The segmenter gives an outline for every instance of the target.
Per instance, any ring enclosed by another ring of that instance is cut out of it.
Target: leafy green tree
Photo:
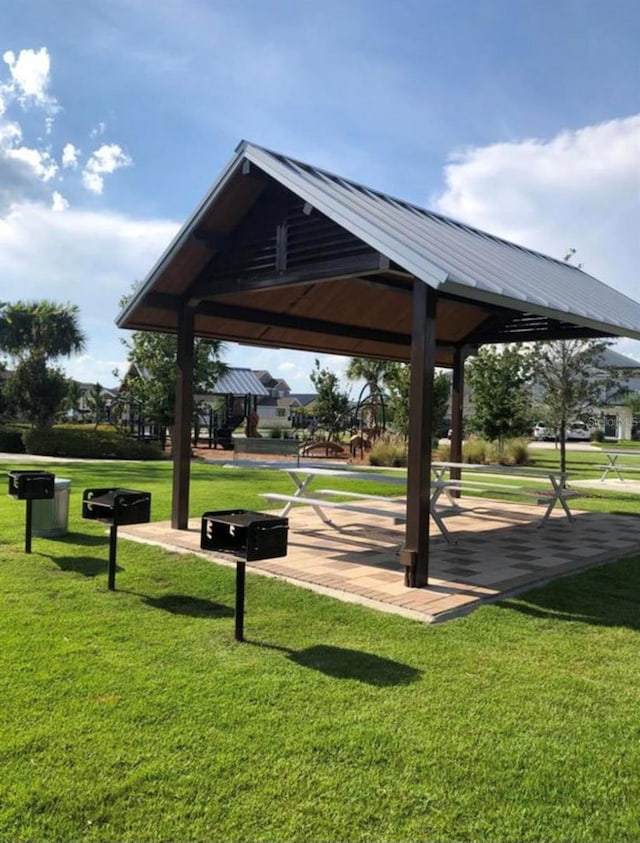
[[[45,429],[51,426],[67,393],[67,377],[58,369],[48,367],[40,356],[24,358],[16,367],[7,380],[5,388],[5,398],[8,405],[17,417],[22,416],[31,422],[36,428]]]
[[[387,382],[389,393],[389,409],[395,430],[407,439],[409,432],[410,406],[410,365],[401,363],[391,363],[387,375]],[[442,425],[447,411],[451,388],[450,377],[444,372],[435,372],[433,386],[433,400],[431,410],[431,419],[432,431],[434,439]]]
[[[541,415],[546,423],[557,431],[560,447],[560,471],[566,471],[566,426],[573,421],[586,419],[600,402],[602,396],[616,381],[616,374],[609,372],[602,374],[602,357],[610,343],[605,341],[576,339],[535,343],[532,357],[535,380],[542,393]]]
[[[60,409],[69,413],[74,420],[77,416],[81,402],[82,396],[82,391],[78,382],[70,378],[67,382],[67,390],[66,395],[61,407]]]
[[[62,305],[46,300],[36,302],[0,303],[0,349],[14,359],[16,366],[6,382],[5,393],[8,404],[17,415],[21,414],[37,427],[47,427],[52,424],[67,392],[67,380],[59,369],[50,365],[52,361],[84,350],[86,339],[78,324],[78,308],[74,305]]]
[[[501,449],[506,438],[523,435],[530,428],[530,390],[532,366],[530,356],[516,345],[507,344],[500,350],[493,346],[485,346],[467,365],[466,379],[473,396],[474,412],[470,422],[471,427],[490,441],[497,440]]]
[[[326,430],[330,439],[334,439],[349,428],[351,419],[350,397],[348,393],[340,389],[339,380],[336,374],[327,368],[321,368],[319,362],[316,358],[314,370],[310,373],[310,378],[315,388],[317,395],[313,407],[315,416],[320,427]]]
[[[107,403],[105,390],[98,381],[91,388],[87,394],[85,399],[96,429],[105,416]]]
[[[365,385],[361,394],[364,403],[362,415],[365,426],[369,427],[371,432],[374,436],[379,432],[383,418],[383,406],[386,396],[386,388],[390,373],[394,364],[384,361],[365,358],[352,358],[349,363],[345,372],[347,379],[353,381],[364,381]]]
[[[120,393],[120,400],[133,402],[147,420],[160,426],[172,429],[175,423],[175,400],[177,339],[175,335],[144,331],[133,333],[125,343],[128,349],[128,359],[132,366],[124,379]],[[219,358],[223,345],[218,342],[196,339],[194,346],[194,394],[210,392],[227,367]]]

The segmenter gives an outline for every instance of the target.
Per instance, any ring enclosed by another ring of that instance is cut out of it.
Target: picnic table
[[[304,504],[310,506],[319,518],[328,526],[336,526],[326,513],[325,509],[333,509],[392,518],[397,524],[406,521],[406,476],[390,473],[341,469],[292,467],[279,469],[291,477],[296,489],[292,494],[272,493],[261,493],[266,500],[283,502],[285,506],[280,513],[280,517],[287,517],[292,507],[297,504]],[[310,490],[310,486],[320,478],[327,480],[337,477],[350,480],[360,480],[401,486],[405,493],[401,496],[379,495],[352,491],[348,489],[339,489],[327,488]],[[455,504],[448,489],[456,484],[451,481],[445,480],[435,480],[431,482],[430,514],[447,542],[451,542],[450,534],[442,520],[442,513],[436,509],[442,494],[447,495],[450,505]],[[386,504],[393,503],[398,507],[380,506],[382,502]]]
[[[572,498],[580,496],[582,492],[566,489],[566,472],[534,468],[527,466],[510,466],[463,463],[436,460],[431,463],[432,473],[435,481],[445,482],[447,474],[451,479],[451,470],[464,471],[468,476],[448,481],[448,488],[488,493],[494,491],[535,497],[541,503],[546,503],[546,509],[537,526],[541,527],[547,522],[556,504],[560,503],[570,523],[574,518],[567,502]],[[516,479],[517,485],[501,481]],[[468,474],[476,474],[478,478],[470,478]]]
[[[291,494],[271,492],[261,493],[265,499],[285,503],[279,517],[286,517],[295,504],[308,505],[327,526],[336,526],[325,511],[332,509],[392,518],[396,524],[406,521],[406,475],[378,469],[353,470],[293,466],[280,469],[288,475],[294,483],[295,491]],[[483,465],[438,461],[432,461],[429,507],[430,515],[447,542],[455,543],[442,518],[448,514],[460,514],[463,510],[451,492],[466,490],[486,495],[495,491],[535,497],[538,502],[546,504],[546,509],[536,526],[541,527],[547,522],[556,504],[560,504],[569,522],[575,520],[567,501],[582,494],[565,488],[566,474],[562,472],[516,466]],[[331,488],[311,489],[322,477],[326,480],[337,477],[350,480],[360,480],[401,486],[405,494],[398,497]],[[451,478],[451,468],[477,474],[476,478]],[[500,482],[508,479],[522,480],[523,484]],[[443,494],[447,500],[443,510]],[[395,503],[398,507],[389,507],[388,503]],[[535,486],[530,485],[532,480],[537,482]]]
[[[606,451],[602,451],[603,456],[606,456],[608,461],[606,465],[598,465],[598,468],[603,469],[603,473],[599,481],[605,481],[609,473],[613,471],[617,476],[620,481],[624,481],[620,470],[627,472],[632,471],[640,471],[640,461],[634,464],[626,462],[621,464],[618,461],[620,457],[640,457],[640,450],[633,451],[617,450],[610,450]]]

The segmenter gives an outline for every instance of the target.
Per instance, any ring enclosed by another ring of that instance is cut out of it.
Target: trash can
[[[32,506],[32,535],[42,537],[56,537],[68,534],[69,516],[69,500],[71,483],[70,479],[56,477],[54,485],[54,497],[50,500],[34,500]]]

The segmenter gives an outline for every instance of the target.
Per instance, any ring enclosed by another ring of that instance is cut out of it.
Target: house
[[[267,370],[257,370],[253,372],[268,392],[268,395],[259,399],[256,409],[260,417],[260,428],[272,429],[289,430],[303,426],[299,423],[301,411],[307,410],[317,397],[316,393],[308,394],[292,394],[291,389],[286,380],[274,377]]]
[[[603,356],[600,368],[600,375],[604,378],[610,371],[618,377],[616,384],[604,388],[601,405],[598,409],[600,425],[604,431],[605,436],[625,440],[635,438],[640,440],[640,416],[638,412],[634,413],[628,399],[633,396],[640,397],[640,361],[630,358],[608,348]]]

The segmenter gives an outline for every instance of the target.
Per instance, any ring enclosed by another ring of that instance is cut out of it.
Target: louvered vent
[[[314,209],[308,216],[303,211],[304,203],[297,199],[289,205],[287,216],[287,269],[294,269],[306,264],[366,254],[372,250],[367,245]]]

